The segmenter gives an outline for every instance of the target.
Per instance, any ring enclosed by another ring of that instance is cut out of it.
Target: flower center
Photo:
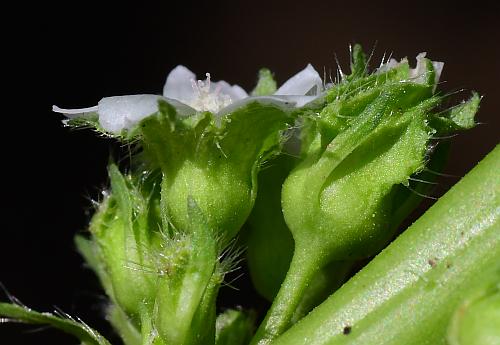
[[[208,111],[213,113],[217,113],[218,111],[232,103],[231,97],[221,92],[221,86],[219,85],[212,90],[211,89],[211,77],[209,73],[206,73],[206,77],[207,77],[205,81],[201,80],[195,81],[193,78],[191,81],[194,92],[194,98],[186,102],[190,106],[198,111]]]

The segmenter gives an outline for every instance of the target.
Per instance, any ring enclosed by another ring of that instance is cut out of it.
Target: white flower
[[[180,116],[189,116],[198,111],[210,111],[217,117],[221,117],[250,102],[255,101],[265,104],[271,104],[284,109],[292,109],[296,107],[301,107],[317,98],[323,90],[323,83],[317,71],[309,64],[306,68],[289,79],[271,96],[249,97],[246,91],[237,85],[231,85],[224,81],[212,82],[209,72],[205,81],[197,80],[195,74],[185,67],[180,65],[173,69],[168,76],[164,87],[162,96],[146,94],[108,97],[101,99],[97,106],[79,109],[62,109],[54,105],[52,111],[65,114],[68,118],[82,117],[97,114],[101,126],[106,130],[113,133],[118,133],[122,130],[131,128],[144,118],[153,114],[158,110],[158,100],[164,100],[174,106]]]
[[[416,58],[417,64],[414,69],[410,69],[409,74],[409,78],[416,83],[422,84],[426,82],[427,67],[425,62],[426,52],[420,52]],[[408,61],[405,57],[399,62],[392,57],[387,63],[383,64],[378,68],[376,73],[382,73],[394,68],[398,66],[403,63],[407,63]],[[435,86],[438,83],[444,66],[444,62],[431,61],[434,68],[435,74]]]

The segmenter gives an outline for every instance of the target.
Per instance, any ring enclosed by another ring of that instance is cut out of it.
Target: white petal
[[[52,107],[52,111],[55,112],[64,114],[66,117],[70,118],[74,118],[78,117],[87,116],[91,114],[95,114],[98,110],[98,106],[89,107],[85,108],[73,109],[67,109],[59,108],[58,106],[54,105]]]
[[[253,102],[258,102],[265,105],[272,105],[277,107],[286,111],[291,111],[315,100],[319,97],[317,96],[302,96],[280,95],[273,95],[269,96],[248,97],[240,100],[220,110],[215,116],[220,117],[230,113],[239,108],[243,107],[247,104]]]
[[[192,84],[192,80],[196,80],[196,75],[186,67],[181,65],[179,65],[170,72],[168,76],[163,90],[163,94],[165,97],[178,100],[182,102],[188,102],[192,100],[195,95]]]
[[[117,96],[104,98],[99,102],[98,107],[99,122],[103,128],[110,132],[117,133],[124,129],[130,129],[142,120],[158,111],[158,101],[163,100],[168,102],[176,108],[177,113],[181,116],[185,116],[190,115],[196,112],[195,110],[185,104],[174,99],[171,99],[157,95],[143,94],[137,95]]]
[[[421,84],[425,83],[427,68],[425,61],[426,52],[421,52],[416,56],[417,63],[416,67],[414,69],[410,69],[409,73],[409,77],[413,82]]]
[[[121,130],[130,128],[144,118],[154,113],[158,110],[158,100],[162,98],[161,96],[153,95],[131,95],[127,96],[119,96],[103,98],[98,104],[99,121],[102,127],[106,130],[115,133],[119,133]]]
[[[316,70],[312,66],[311,64],[308,64],[307,67],[289,79],[275,92],[275,95],[304,95],[312,93],[312,95],[316,95],[320,93],[322,89],[323,84],[321,78]]]
[[[232,85],[232,94],[233,94],[235,98],[233,99],[238,100],[245,98],[246,98],[249,96],[247,92],[241,87],[240,86],[235,84],[236,85]]]
[[[398,67],[401,63],[406,62],[406,59],[401,60],[401,62],[398,62],[396,59],[392,58],[389,61],[383,64],[378,68],[377,69],[375,73],[378,74],[386,72],[394,68]]]
[[[175,109],[178,115],[182,117],[186,117],[194,114],[198,111],[195,109],[188,105],[175,99],[168,98],[164,97],[160,97],[160,99],[162,99],[171,104]]]
[[[247,93],[244,89],[237,85],[232,85],[232,86],[228,83],[224,81],[220,81],[216,82],[212,82],[211,85],[211,92],[219,92],[223,94],[228,95],[231,99],[232,102],[237,101],[248,97]]]
[[[78,109],[63,109],[54,105],[52,108],[53,112],[61,113],[70,118],[82,117],[97,114],[101,126],[106,130],[113,133],[118,133],[125,129],[130,129],[143,119],[157,112],[158,110],[158,101],[163,100],[175,107],[176,111],[179,116],[188,116],[194,114],[196,110],[185,104],[176,100],[157,95],[143,94],[135,95],[107,97],[100,100],[97,106]]]
[[[415,69],[410,69],[410,78],[413,78],[414,81],[418,83],[424,83],[426,79],[427,68],[425,60],[426,54],[427,53],[423,52],[418,54],[416,58],[417,64]],[[434,83],[435,81],[434,89],[435,89],[440,78],[444,64],[443,62],[431,61],[435,72],[435,78]]]
[[[432,61],[433,66],[436,74],[435,75],[435,83],[437,84],[439,82],[442,72],[444,66],[444,62]]]
[[[426,79],[427,67],[425,62],[426,52],[421,52],[416,56],[417,64],[415,68],[409,70],[409,79],[417,83],[424,83]],[[380,66],[375,73],[382,73],[397,67],[402,63],[407,63],[407,59],[405,58],[398,62],[394,59],[391,58],[388,62]],[[444,64],[443,62],[431,61],[435,71],[435,84],[437,84],[440,78]]]

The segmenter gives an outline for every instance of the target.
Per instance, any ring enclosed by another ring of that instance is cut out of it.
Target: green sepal
[[[155,258],[153,254],[159,249],[159,224],[150,229],[149,222],[148,202],[143,197],[136,183],[130,175],[125,176],[121,174],[116,165],[112,164],[108,168],[111,185],[111,194],[106,197],[90,223],[90,230],[95,242],[98,246],[108,275],[111,282],[113,292],[109,294],[122,309],[138,323],[141,306],[147,303],[151,308],[156,292],[156,279],[157,275]]]
[[[91,129],[98,133],[99,135],[111,138],[117,139],[123,142],[132,142],[137,139],[138,135],[138,131],[136,126],[130,129],[124,129],[118,133],[109,132],[102,127],[99,121],[98,113],[93,113],[86,116],[75,117],[70,119],[63,120],[64,125],[70,127],[74,129]]]
[[[365,54],[360,44],[356,44],[352,47],[351,54],[351,61],[350,66],[351,70],[351,74],[347,76],[347,80],[350,81],[360,78],[366,77],[368,73],[368,62]]]
[[[193,159],[198,155],[204,155],[197,150],[202,149],[206,151],[204,146],[208,146],[213,139],[213,115],[208,112],[197,113],[193,116],[185,117],[178,116],[175,108],[170,104],[164,101],[159,101],[159,111],[141,121],[138,126],[140,130],[142,138],[142,144],[144,148],[146,156],[152,166],[160,167],[164,174],[170,175],[175,174],[180,165],[187,159]]]
[[[294,123],[296,117],[288,111],[285,111],[272,104],[262,104],[256,101],[248,103],[246,106],[237,109],[222,120],[222,125],[219,133],[220,141],[220,145],[229,163],[238,166],[241,175],[251,175],[254,180],[256,178],[257,170],[260,164],[280,151],[280,145],[282,142],[282,132]]]
[[[216,334],[216,301],[219,289],[223,279],[224,272],[222,272],[219,265],[216,265],[215,270],[203,294],[203,296],[197,308],[191,323],[191,326],[188,339],[185,344],[197,344],[202,345],[214,343]]]
[[[394,187],[396,189],[393,193],[391,209],[392,209],[389,232],[396,233],[405,219],[411,214],[424,198],[432,198],[432,192],[437,183],[436,180],[443,170],[447,162],[450,146],[450,142],[440,142],[432,151],[431,155],[426,154],[425,161],[426,159],[425,168],[415,173],[406,182]]]
[[[255,316],[253,313],[246,313],[241,310],[230,309],[217,316],[215,345],[244,345],[248,344],[252,334],[254,326]]]
[[[408,82],[410,67],[407,61],[403,61],[393,68],[383,72],[375,72],[363,78],[352,78],[352,80],[346,79],[343,80],[339,83],[334,85],[329,89],[327,90],[326,101],[330,103],[336,100],[345,100],[361,92],[377,87],[392,85],[402,82]]]
[[[326,96],[327,105],[315,116],[305,116],[301,134],[302,146],[302,157],[316,150],[321,150],[321,145],[325,145],[342,132],[349,128],[354,120],[360,114],[383,93],[396,89],[404,85],[411,85],[415,88],[421,88],[417,93],[415,89],[412,94],[422,99],[432,96],[434,84],[417,84],[408,81],[410,68],[407,61],[403,61],[395,67],[387,71],[374,73],[366,77],[346,78],[329,89]],[[359,70],[364,62],[364,58],[358,56],[352,67]],[[429,69],[427,74],[434,73],[432,64],[429,60],[426,65]],[[362,53],[358,52],[353,58]],[[356,74],[362,75],[361,71]],[[358,67],[354,67],[357,63]]]
[[[263,68],[259,70],[258,77],[258,81],[256,86],[252,92],[251,91],[251,96],[263,96],[272,95],[277,89],[277,84],[271,71],[267,68]]]
[[[93,113],[88,116],[84,116],[76,117],[64,120],[63,123],[68,126],[74,128],[83,128],[81,129],[88,128],[94,129],[98,132],[103,134],[107,132],[100,126],[99,119],[97,113]]]
[[[106,318],[110,323],[116,331],[125,345],[142,345],[142,338],[140,330],[136,327],[134,323],[119,306],[112,305],[107,308],[106,314]]]
[[[29,324],[44,325],[48,325],[69,334],[73,335],[81,341],[83,345],[111,345],[108,340],[107,340],[95,330],[91,328],[83,322],[77,322],[68,315],[58,316],[48,312],[40,313],[32,310],[25,306],[21,305],[6,303],[0,303],[0,315],[7,318]]]
[[[454,131],[465,130],[472,128],[476,125],[475,116],[479,109],[481,98],[476,92],[473,92],[470,99],[442,113],[435,115],[430,118],[430,125],[437,130],[437,135],[447,134]]]
[[[79,253],[80,253],[85,260],[86,264],[92,269],[97,276],[107,295],[114,301],[112,283],[108,274],[106,266],[103,258],[102,253],[98,245],[93,241],[88,239],[81,235],[77,235],[74,239],[75,244]]]
[[[177,247],[182,246],[184,252],[182,261],[178,263],[177,267],[168,267],[160,279],[155,304],[155,311],[154,322],[161,338],[166,343],[172,345],[190,345],[210,343],[209,337],[212,343],[215,335],[215,298],[221,278],[213,275],[220,274],[216,269],[218,257],[218,244],[212,230],[208,225],[205,217],[193,198],[188,198],[187,203],[188,214],[190,222],[189,227],[172,245]],[[163,257],[169,258],[168,251]]]
[[[220,118],[216,118],[210,113],[204,113],[188,118],[180,118],[173,107],[164,102],[160,102],[160,112],[140,122],[146,155],[160,167],[163,173],[161,211],[164,224],[170,223],[178,229],[188,228],[188,214],[185,200],[190,196],[194,199],[206,217],[210,228],[227,241],[234,237],[251,211],[257,191],[256,176],[261,163],[280,150],[282,139],[282,133],[294,120],[294,115],[271,104],[262,104],[258,102],[251,102]]]
[[[166,343],[164,339],[160,336],[156,327],[153,313],[151,313],[147,306],[143,306],[143,309],[148,309],[141,312],[141,344],[146,345],[172,345],[167,343]]]

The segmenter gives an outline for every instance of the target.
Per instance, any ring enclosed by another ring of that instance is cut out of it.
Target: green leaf
[[[78,322],[67,315],[63,317],[56,316],[50,313],[40,313],[32,310],[25,306],[6,303],[0,303],[0,316],[30,324],[45,325],[51,326],[76,337],[86,345],[112,345],[104,337],[81,321]]]

